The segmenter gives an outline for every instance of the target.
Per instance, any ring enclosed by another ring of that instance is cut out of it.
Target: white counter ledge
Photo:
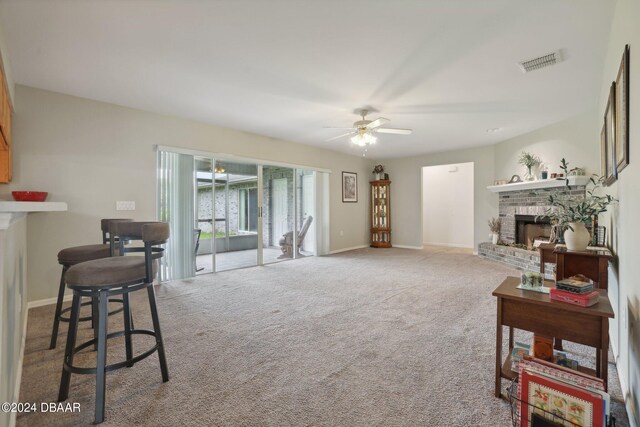
[[[66,202],[28,202],[6,201],[0,200],[0,230],[5,230],[9,228],[10,224],[19,218],[29,213],[44,212],[67,211],[68,209]]]

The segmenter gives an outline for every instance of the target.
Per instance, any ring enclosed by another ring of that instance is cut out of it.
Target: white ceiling
[[[596,105],[603,59],[615,1],[603,0],[321,0],[240,0],[218,1],[190,0],[82,0],[2,0],[0,14],[12,71],[16,83],[161,113],[170,114],[274,137],[356,154],[363,152],[345,139],[329,142],[324,140],[339,133],[323,126],[350,126],[357,118],[352,110],[369,105],[380,111],[370,117],[382,116],[390,119],[389,127],[414,128],[412,136],[380,135],[378,144],[369,150],[368,158],[398,157],[488,144],[500,141],[569,117]],[[516,62],[551,52],[561,48],[567,60],[554,67],[523,74]],[[487,133],[488,128],[502,128],[501,132]]]

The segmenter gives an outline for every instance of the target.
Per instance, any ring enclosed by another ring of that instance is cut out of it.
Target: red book
[[[584,294],[579,294],[568,292],[553,288],[550,288],[550,299],[556,300],[574,304],[585,307],[591,306],[597,303],[600,295],[598,291],[594,291]]]

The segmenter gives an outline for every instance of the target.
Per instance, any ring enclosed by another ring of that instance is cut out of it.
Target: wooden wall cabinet
[[[387,180],[370,181],[371,193],[370,221],[371,225],[371,247],[384,248],[388,248],[392,247],[391,242],[390,196],[390,187],[391,181]]]
[[[2,67],[0,67],[0,153],[0,183],[7,183],[11,181],[12,175],[12,136],[11,131],[12,109],[10,101],[8,88]]]

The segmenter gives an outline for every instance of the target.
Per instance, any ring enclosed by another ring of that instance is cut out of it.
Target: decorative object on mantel
[[[532,171],[532,168],[535,166],[540,165],[541,161],[539,157],[527,152],[523,151],[519,159],[519,163],[527,168],[527,173],[525,176],[525,181],[531,181],[535,180],[535,176]]]
[[[629,163],[629,80],[630,50],[629,45],[625,45],[623,54],[615,84],[616,91],[615,96],[615,160],[617,173],[620,173]]]
[[[519,175],[513,175],[509,181],[509,183],[515,183],[522,182],[522,180]]]
[[[384,166],[380,164],[375,166],[372,172],[374,175],[374,180],[378,180],[385,179],[384,168]]]
[[[566,228],[564,235],[565,242],[568,250],[573,251],[584,251],[591,241],[591,236],[585,225],[592,222],[593,217],[597,217],[601,213],[606,212],[609,205],[617,200],[610,195],[600,196],[595,194],[603,184],[606,178],[593,174],[588,182],[586,192],[584,196],[580,195],[560,194],[555,196],[551,194],[548,198],[549,206],[541,216],[548,217],[553,223]],[[563,157],[560,168],[566,173],[568,169],[568,163]],[[565,187],[570,190],[569,182],[567,178]]]
[[[500,229],[501,229],[501,220],[498,218],[493,218],[488,221],[488,224],[491,232],[492,242],[495,246],[498,242]]]
[[[508,181],[507,180],[499,179],[501,180],[496,180],[494,181],[494,185],[503,185],[507,184]]]
[[[567,173],[567,177],[570,176],[585,176],[586,174],[585,169],[583,168],[576,167],[574,168],[573,168]]]
[[[540,166],[540,177],[543,181],[544,180],[548,179],[549,175],[548,169],[548,165],[545,163],[541,163]]]

